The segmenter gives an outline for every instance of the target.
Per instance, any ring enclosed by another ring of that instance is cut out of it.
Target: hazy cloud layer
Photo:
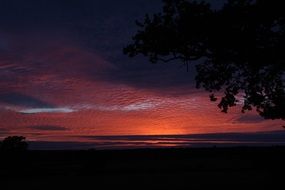
[[[26,95],[19,93],[12,92],[8,92],[6,93],[0,93],[0,103],[12,106],[32,107],[52,108],[53,106],[50,104],[38,99],[31,96]],[[8,88],[7,90],[9,90]]]
[[[264,146],[285,145],[285,140],[284,142],[285,135],[285,131],[274,131],[270,132],[242,133],[222,133],[204,134],[182,135],[155,135],[151,136],[147,135],[141,136],[135,135],[137,136],[82,136],[83,139],[92,140],[88,142],[47,142],[49,141],[41,142],[31,142],[31,148],[34,149],[87,149],[91,148],[98,149],[112,149],[116,148],[120,149],[137,148],[148,148],[171,147],[211,147],[215,146],[219,147],[236,146]]]

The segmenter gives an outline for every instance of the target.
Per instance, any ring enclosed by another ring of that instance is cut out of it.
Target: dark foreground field
[[[71,189],[105,189],[109,188],[116,189],[204,189],[214,189],[218,188],[229,189],[283,189],[285,181],[284,179],[285,159],[285,147],[269,147],[267,148],[215,148],[193,149],[155,149],[133,150],[77,151],[32,151],[21,154],[8,155],[2,153],[0,159],[0,187],[5,187],[5,189]],[[281,187],[277,188],[281,183]]]

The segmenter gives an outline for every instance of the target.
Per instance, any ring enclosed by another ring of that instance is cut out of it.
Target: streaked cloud
[[[13,111],[24,114],[28,114],[47,113],[68,113],[77,112],[85,110],[110,111],[120,111],[124,112],[137,111],[149,110],[155,108],[156,105],[159,105],[159,103],[149,102],[135,102],[137,103],[133,103],[125,105],[111,105],[97,104],[99,105],[93,104],[73,105],[64,107],[44,108],[27,108],[12,106],[5,106],[4,109]]]
[[[126,105],[90,105],[86,105],[72,106],[78,110],[91,110],[108,111],[121,111],[125,112],[132,111],[139,111],[153,109],[159,103],[149,102],[135,102],[137,103],[133,103]]]
[[[67,128],[59,126],[53,125],[37,125],[33,126],[29,126],[27,127],[34,130],[49,131],[63,131],[68,130]]]
[[[75,111],[75,110],[68,108],[33,108],[29,109],[24,109],[19,111],[19,113],[28,114],[44,113],[70,113]]]
[[[259,123],[265,121],[265,119],[258,115],[257,114],[255,115],[248,113],[246,114],[244,114],[238,117],[235,121],[235,122],[244,123]]]

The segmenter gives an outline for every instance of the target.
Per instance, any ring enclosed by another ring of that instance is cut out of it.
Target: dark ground
[[[283,189],[285,180],[283,174],[285,167],[285,147],[277,147],[257,148],[241,147],[239,148],[213,148],[191,149],[159,149],[125,150],[85,151],[31,151],[21,154],[16,154],[10,155],[1,153],[0,162],[0,187],[7,187],[5,189],[82,189],[136,189],[227,189]],[[281,183],[282,187],[278,187]]]

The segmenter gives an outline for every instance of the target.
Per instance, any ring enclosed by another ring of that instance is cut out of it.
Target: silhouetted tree
[[[141,54],[146,55],[153,64],[159,61],[166,62],[178,60],[187,65],[191,63],[196,63],[197,74],[196,78],[197,88],[201,87],[210,92],[210,97],[211,101],[221,100],[218,105],[223,112],[227,112],[229,107],[235,106],[239,101],[243,106],[241,111],[251,110],[254,106],[260,115],[267,119],[285,119],[285,98],[284,83],[285,53],[285,7],[283,1],[273,0],[228,0],[222,8],[215,10],[211,8],[210,4],[200,1],[174,0],[164,0],[163,12],[151,16],[146,15],[143,22],[135,22],[141,28],[133,38],[133,43],[124,48],[124,53],[131,57]],[[215,96],[219,90],[225,92],[220,99]]]
[[[25,141],[25,137],[21,136],[8,136],[10,137],[6,137],[0,144],[0,150],[3,152],[19,152],[26,151],[28,147],[28,143]]]

